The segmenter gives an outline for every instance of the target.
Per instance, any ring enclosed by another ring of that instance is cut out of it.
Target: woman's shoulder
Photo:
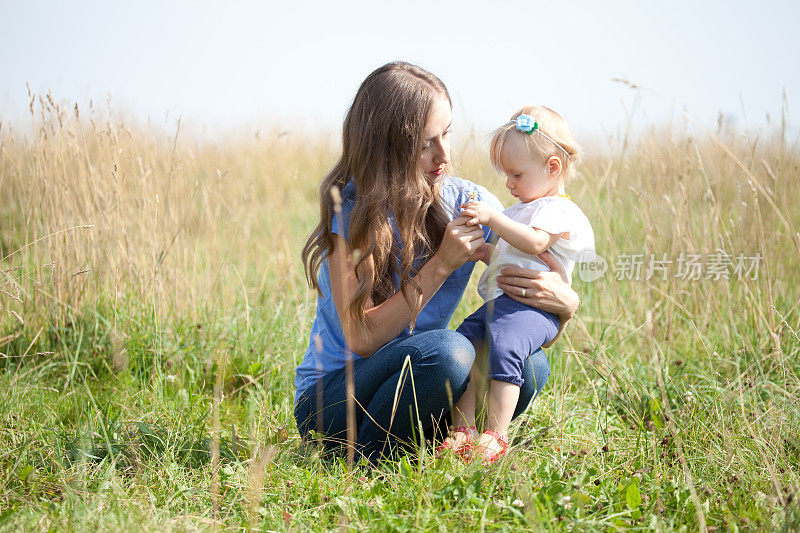
[[[445,175],[442,182],[442,191],[448,191],[462,193],[467,195],[471,192],[489,192],[486,188],[473,182],[457,176],[449,175]]]
[[[443,178],[441,190],[442,199],[446,207],[458,208],[464,203],[472,199],[470,195],[477,196],[477,200],[484,201],[488,203],[498,210],[502,210],[503,206],[499,199],[485,187],[465,179],[455,176],[448,175]]]

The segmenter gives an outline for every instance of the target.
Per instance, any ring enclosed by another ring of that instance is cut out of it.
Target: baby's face
[[[506,186],[511,194],[523,202],[528,202],[546,196],[556,194],[558,190],[558,176],[560,172],[554,175],[547,161],[542,161],[537,154],[531,154],[527,145],[521,135],[511,134],[504,142],[500,156],[500,165],[506,176]]]

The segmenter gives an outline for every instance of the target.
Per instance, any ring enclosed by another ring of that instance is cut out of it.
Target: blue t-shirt
[[[332,296],[330,276],[327,259],[322,260],[318,277],[321,294],[318,295],[316,317],[311,329],[310,341],[302,362],[296,369],[295,384],[295,403],[302,392],[315,383],[320,376],[345,366],[345,339]],[[474,267],[475,262],[467,262],[451,274],[420,312],[415,323],[415,333],[439,329],[446,329],[453,314],[462,297]],[[460,206],[468,201],[470,192],[477,192],[479,200],[488,202],[497,210],[504,209],[499,200],[484,187],[456,177],[445,176],[441,189],[441,201],[450,220],[460,216]],[[350,216],[356,199],[355,183],[351,180],[342,190],[342,220],[335,214],[333,220],[333,233],[338,233],[343,227],[345,241],[349,235]],[[492,235],[488,227],[484,227],[484,237],[488,242]],[[403,338],[411,335],[408,327],[396,338]]]

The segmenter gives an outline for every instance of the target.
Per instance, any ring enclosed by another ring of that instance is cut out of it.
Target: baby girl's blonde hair
[[[502,172],[500,157],[505,142],[509,135],[521,135],[527,144],[530,156],[535,156],[543,162],[554,156],[558,157],[562,163],[562,174],[566,180],[575,176],[575,169],[581,158],[581,149],[576,140],[573,132],[563,117],[551,109],[543,106],[535,105],[530,105],[521,108],[511,117],[511,121],[496,129],[493,133],[490,148],[490,156],[493,166],[498,172]],[[531,135],[517,130],[515,124],[516,118],[524,114],[531,116],[538,124],[538,128],[543,135],[535,131]]]

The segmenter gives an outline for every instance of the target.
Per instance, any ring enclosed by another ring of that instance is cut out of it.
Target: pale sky
[[[530,103],[544,104],[562,113],[579,135],[612,133],[627,122],[626,111],[637,125],[667,120],[675,113],[671,101],[707,125],[715,125],[720,110],[738,125],[764,130],[767,114],[778,124],[784,90],[788,99],[790,125],[796,132],[800,97],[799,38],[800,1],[644,1],[519,1],[227,2],[143,0],[135,2],[92,1],[58,2],[0,0],[0,121],[16,120],[27,111],[26,82],[36,91],[52,90],[54,98],[84,104],[91,98],[102,101],[110,94],[116,107],[164,123],[166,114],[214,131],[260,127],[278,123],[293,129],[338,128],[360,82],[375,68],[390,60],[403,59],[426,67],[442,79],[453,95],[457,130],[474,128],[481,136],[506,120],[517,107]],[[648,92],[638,94],[610,79],[625,77],[664,96],[665,101]]]

